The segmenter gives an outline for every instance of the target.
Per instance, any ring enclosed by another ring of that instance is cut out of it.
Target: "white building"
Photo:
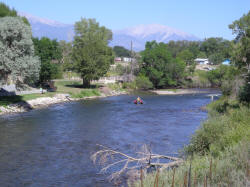
[[[210,63],[208,59],[202,58],[196,58],[194,61],[198,64],[202,65],[206,65]]]
[[[131,62],[132,61],[131,58],[127,57],[123,57],[123,61],[126,62]]]

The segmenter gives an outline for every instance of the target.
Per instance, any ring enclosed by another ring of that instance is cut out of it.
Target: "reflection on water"
[[[96,144],[102,144],[119,150],[129,154],[133,154],[134,147],[143,144],[150,144],[154,153],[176,155],[178,151],[183,145],[188,143],[190,136],[198,127],[201,121],[205,119],[207,114],[199,109],[200,107],[210,102],[210,98],[202,94],[198,95],[174,96],[164,96],[146,95],[142,97],[145,101],[145,105],[134,105],[132,102],[136,96],[124,96],[112,97],[96,100],[92,100],[61,104],[52,106],[46,109],[35,110],[27,113],[5,116],[0,117],[0,186],[30,186],[34,187],[41,186],[112,186],[106,181],[106,176],[98,173],[99,171],[90,161],[90,154],[98,150]]]

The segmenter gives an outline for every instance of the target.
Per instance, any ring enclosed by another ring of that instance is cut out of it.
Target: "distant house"
[[[209,60],[205,58],[197,58],[194,60],[197,64],[204,65],[210,64]]]
[[[121,57],[117,57],[113,60],[115,60],[115,62],[121,62],[122,60],[122,58]]]
[[[224,65],[230,65],[230,61],[231,60],[227,59],[221,63]]]
[[[131,58],[127,57],[123,57],[123,61],[126,62],[131,62]]]

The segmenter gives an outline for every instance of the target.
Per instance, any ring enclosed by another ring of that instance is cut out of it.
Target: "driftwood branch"
[[[142,146],[142,151],[136,153],[137,156],[131,156],[122,152],[115,150],[112,149],[102,145],[98,145],[101,149],[93,154],[91,158],[94,164],[98,164],[103,168],[99,171],[103,173],[109,171],[107,170],[112,170],[111,172],[110,179],[112,180],[119,177],[123,174],[129,171],[133,170],[137,170],[142,168],[145,169],[152,167],[165,168],[173,167],[177,166],[183,162],[183,160],[179,158],[175,157],[168,156],[166,155],[152,154],[149,148],[145,145]],[[163,158],[165,162],[161,163],[160,160],[162,160]],[[173,161],[171,162],[166,162],[166,160],[169,161]]]

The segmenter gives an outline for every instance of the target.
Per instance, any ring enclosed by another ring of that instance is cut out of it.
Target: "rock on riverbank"
[[[6,106],[0,106],[0,114],[13,113],[25,112],[30,110],[33,109],[48,106],[52,104],[54,104],[64,102],[72,100],[70,99],[69,98],[69,94],[57,94],[53,97],[43,97],[30,100],[26,101],[19,102],[14,104],[11,104],[5,107]]]
[[[126,92],[112,91],[111,93],[107,95],[103,94],[100,96],[93,96],[81,98],[70,98],[70,95],[68,94],[57,94],[53,97],[42,97],[26,101],[19,102],[14,104],[11,104],[7,106],[0,106],[0,115],[12,113],[17,113],[26,112],[33,109],[46,107],[50,105],[64,102],[75,101],[83,99],[93,99],[106,97],[111,96],[115,96],[119,95],[126,94]]]

